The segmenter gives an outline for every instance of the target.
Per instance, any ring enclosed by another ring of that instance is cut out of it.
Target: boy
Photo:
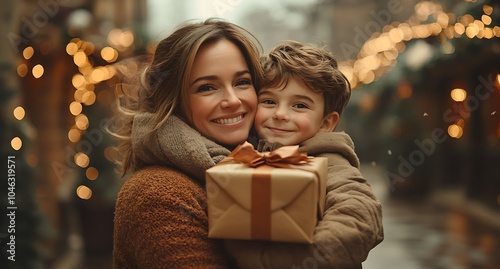
[[[361,268],[361,264],[366,258],[370,250],[383,240],[382,215],[380,204],[373,194],[370,186],[359,171],[359,161],[354,151],[354,145],[349,136],[343,132],[333,132],[350,98],[351,90],[348,80],[338,69],[337,63],[332,54],[323,48],[291,41],[284,41],[262,57],[261,62],[268,81],[258,92],[258,107],[254,123],[254,127],[260,139],[257,147],[258,151],[271,151],[281,146],[292,145],[300,145],[300,150],[308,153],[309,156],[322,156],[328,158],[327,193],[324,217],[316,226],[313,245],[269,242],[226,240],[227,248],[234,258],[239,268],[290,268],[290,265],[299,267],[305,264],[315,264],[314,268]],[[309,257],[304,258],[304,253],[311,253]]]

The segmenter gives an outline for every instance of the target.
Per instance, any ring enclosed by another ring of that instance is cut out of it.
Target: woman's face
[[[231,146],[239,144],[246,140],[254,120],[257,104],[257,98],[249,68],[242,53],[236,45],[225,39],[207,43],[202,46],[196,55],[188,84],[188,100],[189,104],[184,111],[196,129],[204,136],[220,144]]]

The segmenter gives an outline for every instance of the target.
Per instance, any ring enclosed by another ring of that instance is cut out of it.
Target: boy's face
[[[258,106],[254,125],[259,136],[272,142],[278,142],[284,145],[296,145],[310,138],[320,131],[332,131],[338,120],[338,113],[334,112],[324,117],[324,99],[322,94],[315,92],[309,88],[299,79],[292,77],[284,88],[262,88],[258,94]]]

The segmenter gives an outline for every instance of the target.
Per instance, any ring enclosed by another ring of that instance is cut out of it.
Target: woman
[[[146,97],[145,106],[128,114],[129,118],[121,131],[127,158],[124,167],[135,172],[122,188],[116,205],[114,263],[115,268],[221,268],[237,266],[244,268],[288,268],[292,267],[337,268],[359,268],[371,249],[382,240],[381,213],[379,204],[366,181],[357,173],[350,174],[349,179],[336,182],[329,194],[337,198],[329,213],[317,226],[314,244],[285,244],[269,242],[227,241],[229,248],[224,250],[220,241],[207,239],[206,194],[204,190],[204,174],[206,169],[211,167],[227,155],[234,147],[247,139],[253,120],[257,104],[255,89],[259,89],[264,82],[262,71],[258,60],[259,48],[251,43],[252,36],[236,26],[225,22],[209,20],[203,23],[188,25],[180,29],[159,44],[152,64],[144,77],[151,94]],[[301,150],[314,154],[325,150],[325,140],[320,136],[309,140],[301,146]],[[357,158],[353,158],[341,163],[331,163],[338,169],[356,172]],[[345,156],[355,156],[352,144],[327,150]],[[338,226],[353,227],[352,232],[339,234]],[[353,215],[343,213],[346,208],[360,213]],[[229,264],[225,251],[234,258],[234,264]]]
[[[123,172],[133,172],[120,191],[116,204],[113,261],[115,268],[229,268],[228,260],[220,240],[207,239],[208,222],[206,211],[206,197],[203,178],[204,171],[228,154],[230,149],[246,140],[253,123],[257,104],[256,89],[262,83],[263,75],[259,60],[261,46],[252,35],[240,27],[225,21],[210,19],[203,22],[185,24],[159,43],[152,62],[144,76],[144,92],[139,95],[145,101],[132,103],[134,110],[122,108],[123,114],[122,124],[114,133],[122,141],[120,147],[124,154]],[[168,128],[177,128],[186,122],[198,131],[180,136],[183,141],[168,140]],[[199,169],[190,169],[189,163],[196,163]]]

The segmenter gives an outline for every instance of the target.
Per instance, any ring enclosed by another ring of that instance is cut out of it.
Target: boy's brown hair
[[[334,112],[338,112],[340,117],[350,98],[351,92],[351,87],[349,82],[345,76],[339,71],[337,62],[331,53],[323,47],[301,43],[294,41],[283,41],[272,49],[269,53],[261,57],[261,62],[266,78],[266,83],[262,86],[267,87],[285,87],[289,80],[293,77],[297,78],[303,81],[310,89],[323,95],[325,108],[324,115]]]

